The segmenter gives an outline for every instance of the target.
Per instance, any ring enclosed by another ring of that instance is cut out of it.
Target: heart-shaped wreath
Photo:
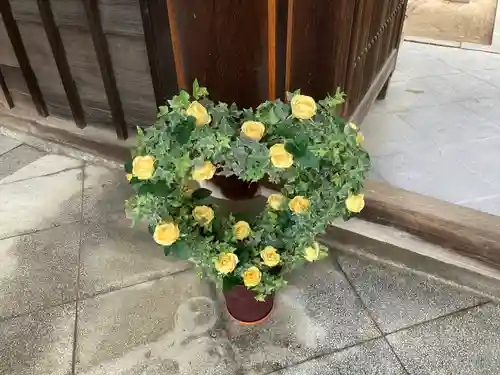
[[[162,246],[166,255],[172,254],[180,258],[192,260],[204,274],[225,288],[241,284],[256,292],[259,300],[286,284],[284,275],[305,262],[312,262],[325,256],[327,250],[315,241],[316,236],[324,231],[334,219],[360,212],[364,205],[362,190],[365,177],[370,165],[369,155],[360,145],[363,137],[355,124],[347,122],[337,114],[336,107],[344,102],[344,94],[337,90],[336,94],[316,103],[314,99],[296,92],[287,94],[287,103],[277,100],[264,102],[255,109],[239,109],[235,104],[215,103],[208,99],[208,91],[195,81],[192,95],[183,90],[158,111],[156,123],[146,129],[138,129],[138,144],[130,161],[126,166],[127,177],[137,193],[126,204],[128,213],[135,222],[145,220],[155,241]],[[275,184],[280,192],[269,195],[261,211],[254,215],[228,214],[227,204],[222,205],[211,197],[212,190],[206,188],[207,182],[235,177],[242,182]]]

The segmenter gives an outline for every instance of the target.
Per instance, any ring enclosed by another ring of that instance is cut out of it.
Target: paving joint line
[[[34,314],[42,312],[69,304],[74,302],[77,300],[74,298],[70,298],[72,299],[65,300],[49,306],[43,307],[37,309],[31,310],[17,314],[3,317],[0,317],[0,323],[2,323],[11,320],[24,317],[31,314]]]
[[[84,201],[85,179],[86,166],[84,162],[83,165],[80,166],[82,174],[81,184],[80,201],[80,212],[79,235],[79,241],[77,259],[77,267],[76,286],[75,317],[74,325],[72,353],[71,372],[74,375],[76,374],[77,348],[78,325],[79,307],[80,307],[79,302],[80,284],[81,262],[81,252],[83,240],[83,234],[84,228],[83,224],[84,212]]]
[[[140,281],[132,284],[117,288],[116,289],[99,291],[95,293],[91,294],[87,294],[80,298],[79,297],[80,301],[84,301],[99,296],[126,289],[150,282],[163,279],[169,277],[184,273],[193,269],[193,267],[189,267],[169,274],[158,276],[153,277],[149,279]],[[4,317],[0,317],[0,323],[10,320],[50,310],[55,308],[74,303],[76,302],[77,298],[76,293],[74,297],[57,303],[31,310],[18,314]]]
[[[382,336],[376,337],[354,343],[341,348],[334,349],[334,350],[316,355],[297,362],[293,364],[285,366],[281,368],[272,370],[272,371],[261,374],[263,375],[270,375],[276,373],[285,369],[293,368],[301,365],[308,362],[316,360],[339,353],[352,348],[384,338]]]
[[[31,180],[41,178],[50,177],[58,174],[77,169],[81,169],[83,165],[78,165],[80,166],[71,167],[61,170],[54,172],[37,176],[34,176],[21,179],[2,183],[1,181],[0,183],[0,187],[9,185],[17,183]],[[32,163],[29,163],[24,166],[21,169],[31,164]],[[40,158],[35,160],[35,161],[40,159]]]
[[[22,232],[4,237],[0,237],[0,241],[5,240],[6,240],[18,237],[23,237],[23,236],[36,234],[54,229],[60,228],[66,226],[72,225],[80,223],[80,219],[76,219],[69,222],[58,224],[55,225],[50,227],[38,229],[30,231]]]
[[[390,350],[405,373],[407,375],[411,375],[397,354],[392,346],[391,346],[379,325],[376,321],[371,311],[370,311],[361,297],[361,296],[340,264],[337,257],[335,258],[335,262],[344,276],[350,287],[360,302],[363,308],[366,312],[369,318],[375,326],[381,335],[381,336],[385,343],[389,346]]]
[[[116,292],[127,289],[154,281],[161,280],[165,278],[172,277],[176,276],[185,272],[193,270],[194,268],[193,266],[189,266],[183,269],[179,270],[172,273],[161,275],[156,275],[146,279],[133,283],[109,289],[105,289],[92,293],[83,293],[82,296],[76,296],[81,301],[83,301],[107,294]]]
[[[465,307],[455,311],[442,315],[438,316],[434,318],[413,324],[409,326],[406,326],[390,332],[382,334],[385,337],[407,330],[420,326],[425,324],[434,322],[438,320],[442,320],[451,316],[461,314],[474,309],[483,307],[489,304],[496,304],[490,300],[483,302],[479,303],[472,306]]]
[[[2,156],[6,155],[12,151],[24,145],[27,145],[24,143],[19,143],[21,144],[17,145],[11,149],[8,150],[2,153],[0,153],[0,157],[4,157]],[[12,139],[19,142],[21,142],[17,140],[6,136],[4,136],[10,139]],[[0,135],[2,135],[1,132]]]

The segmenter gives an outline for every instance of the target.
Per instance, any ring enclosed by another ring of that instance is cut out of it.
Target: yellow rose
[[[170,246],[178,240],[180,236],[180,232],[177,224],[170,222],[168,223],[163,223],[156,226],[153,237],[156,243],[163,246]]]
[[[154,174],[155,169],[154,166],[155,160],[153,156],[148,155],[146,156],[136,156],[133,160],[132,167],[133,165],[132,174],[140,180],[147,180],[151,178]]]
[[[130,182],[132,180],[133,176],[133,174],[129,173],[130,174],[126,174],[126,179]]]
[[[345,203],[347,208],[350,212],[357,213],[361,212],[365,205],[364,198],[364,194],[360,194],[358,195],[350,195],[347,199]]]
[[[260,122],[251,121],[247,121],[245,122],[244,122],[241,129],[243,134],[249,138],[253,140],[260,141],[263,137],[265,132],[265,128],[264,124]]]
[[[247,287],[254,287],[258,285],[260,283],[261,279],[261,273],[260,271],[257,267],[253,266],[249,268],[248,269],[248,270],[244,272],[243,277],[244,285]]]
[[[272,163],[275,167],[280,168],[288,168],[292,166],[293,162],[293,155],[286,151],[284,144],[275,144],[270,148],[269,153]]]
[[[233,253],[221,253],[215,263],[215,267],[218,272],[222,274],[227,274],[234,271],[239,260],[237,256]]]
[[[267,266],[269,267],[273,267],[277,266],[280,262],[280,256],[276,249],[274,247],[270,246],[266,246],[260,253],[261,258],[263,259],[263,263]]]
[[[251,229],[248,223],[244,221],[238,221],[233,227],[233,232],[237,240],[242,240],[246,238],[250,235]]]
[[[267,202],[271,208],[275,210],[279,210],[283,202],[284,197],[280,194],[273,194],[268,197]]]
[[[207,161],[206,160],[202,166],[194,169],[192,173],[192,178],[197,181],[199,182],[205,180],[209,180],[214,176],[216,169],[216,168],[211,162]]]
[[[312,262],[313,262],[319,259],[321,254],[319,244],[315,241],[312,246],[313,247],[309,247],[305,248],[304,253],[304,257],[307,261]]]
[[[291,102],[292,113],[293,117],[303,120],[309,119],[313,117],[316,113],[317,107],[315,102],[313,98],[309,96],[301,95],[295,95]]]
[[[351,122],[348,124],[353,130],[357,131],[359,128],[355,123]]]
[[[360,145],[365,139],[362,133],[358,133],[356,137],[356,142],[357,146],[361,146]]]
[[[195,207],[192,213],[193,217],[202,225],[206,225],[210,224],[214,217],[214,212],[212,208],[208,206],[198,206],[196,207]]]
[[[310,203],[308,199],[302,196],[295,196],[289,203],[289,207],[291,211],[297,214],[303,213],[303,212],[308,210],[309,209]]]
[[[196,101],[193,101],[189,106],[187,110],[186,109],[186,114],[195,118],[196,120],[196,126],[198,127],[209,124],[212,120],[206,109],[203,105]]]

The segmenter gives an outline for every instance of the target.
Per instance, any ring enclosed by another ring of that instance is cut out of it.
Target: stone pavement
[[[373,157],[373,172],[371,177],[398,187],[500,216],[500,105],[500,54],[408,42],[404,42],[401,48],[396,70],[393,76],[386,100],[377,102],[361,126],[366,139],[364,145]]]
[[[218,294],[209,284],[199,280],[189,263],[166,258],[144,230],[130,229],[123,213],[123,200],[131,193],[122,171],[109,169],[59,155],[47,154],[5,137],[0,139],[0,375],[65,375],[69,374],[116,375],[274,374],[285,375],[429,375],[491,375],[500,373],[500,307],[470,292],[399,269],[337,252],[326,260],[312,265],[290,276],[290,286],[277,295],[274,313],[266,323],[256,326],[241,326],[228,317]]]

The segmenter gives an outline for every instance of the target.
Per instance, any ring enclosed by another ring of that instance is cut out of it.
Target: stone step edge
[[[320,240],[333,250],[351,254],[370,260],[406,270],[425,277],[434,279],[452,286],[478,294],[490,299],[500,302],[500,271],[481,262],[459,254],[449,249],[431,243],[396,228],[366,221],[361,219],[354,218],[344,223],[334,223]]]

